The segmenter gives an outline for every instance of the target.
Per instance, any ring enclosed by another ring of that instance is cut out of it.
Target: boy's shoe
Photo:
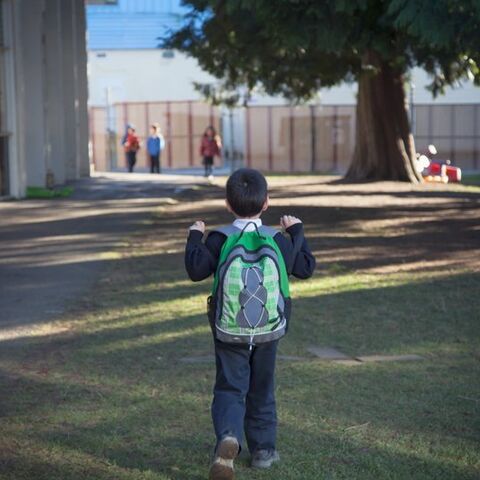
[[[237,439],[232,436],[225,436],[220,442],[216,451],[214,460],[210,468],[209,476],[209,480],[234,480],[235,476],[233,463],[239,452],[239,444]]]
[[[279,461],[280,457],[278,453],[275,449],[260,449],[255,451],[252,457],[251,464],[252,468],[271,468],[272,464]]]

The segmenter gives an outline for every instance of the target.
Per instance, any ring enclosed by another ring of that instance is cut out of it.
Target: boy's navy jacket
[[[192,281],[200,281],[206,278],[216,271],[220,255],[221,249],[227,237],[223,233],[215,231],[210,232],[204,244],[202,241],[203,233],[197,230],[191,230],[188,237],[185,253],[185,266],[189,276]],[[301,279],[309,278],[313,273],[315,266],[315,259],[310,250],[304,236],[303,225],[301,222],[293,225],[286,230],[290,238],[288,238],[279,232],[273,237],[279,248],[283,256],[289,274]],[[296,251],[296,258],[292,258]]]

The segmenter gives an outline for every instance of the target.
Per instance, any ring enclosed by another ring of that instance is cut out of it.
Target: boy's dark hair
[[[259,171],[248,168],[242,168],[235,171],[229,178],[226,185],[226,197],[228,202],[234,213],[241,217],[251,217],[260,213],[268,195],[268,189],[266,179]]]

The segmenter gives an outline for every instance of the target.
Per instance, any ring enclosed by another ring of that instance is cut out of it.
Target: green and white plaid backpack
[[[257,227],[255,223],[251,222],[256,228],[252,231],[246,231],[248,224],[242,230],[232,225],[216,229],[227,236],[221,251],[217,270],[215,274],[212,295],[209,299],[209,319],[217,339],[229,343],[245,343],[250,345],[277,340],[285,334],[291,305],[287,269],[281,252],[273,237],[277,233],[274,229],[263,226]]]

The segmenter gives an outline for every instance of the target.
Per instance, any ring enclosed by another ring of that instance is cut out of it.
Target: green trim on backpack
[[[222,247],[217,270],[215,274],[212,293],[215,303],[214,327],[217,338],[225,342],[238,343],[260,343],[274,340],[284,335],[286,330],[285,304],[290,298],[287,268],[281,252],[273,237],[275,231],[266,227],[257,228],[252,232],[241,231],[235,227],[226,227],[218,230],[228,236]]]

